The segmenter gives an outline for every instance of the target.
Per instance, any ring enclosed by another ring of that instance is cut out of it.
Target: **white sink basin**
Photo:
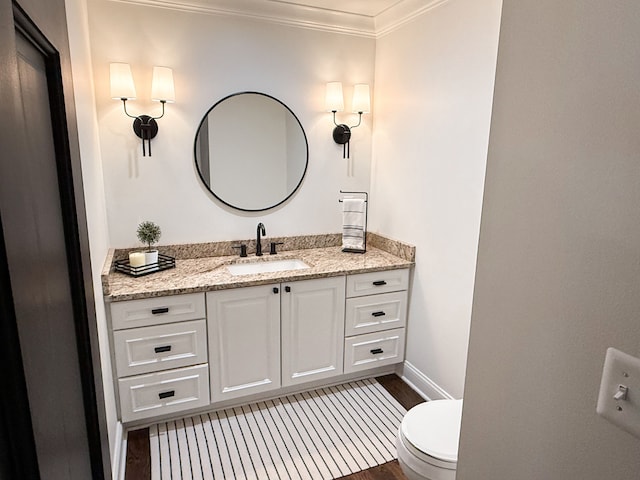
[[[298,259],[282,259],[284,260],[266,261],[227,265],[228,271],[233,275],[245,275],[277,272],[291,270],[297,270],[309,268],[309,265]]]

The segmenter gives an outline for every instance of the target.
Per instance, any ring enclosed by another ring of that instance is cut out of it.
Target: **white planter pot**
[[[149,251],[145,252],[145,265],[147,266],[151,265],[156,264],[155,270],[156,268],[157,270],[158,256],[158,251],[156,250],[152,250],[154,251]],[[153,270],[155,269],[151,269],[149,270]]]

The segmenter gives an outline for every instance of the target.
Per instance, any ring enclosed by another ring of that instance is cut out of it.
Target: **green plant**
[[[150,252],[152,244],[157,243],[159,240],[161,235],[161,231],[160,227],[156,224],[150,221],[144,221],[138,225],[137,232],[137,236],[139,240],[143,243],[147,244]]]

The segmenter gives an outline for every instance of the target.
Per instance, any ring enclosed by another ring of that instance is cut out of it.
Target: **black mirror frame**
[[[253,91],[244,91],[228,95],[218,101],[210,108],[205,113],[196,131],[193,150],[195,167],[200,179],[209,192],[219,201],[230,208],[246,212],[260,212],[272,209],[284,203],[292,197],[299,189],[305,177],[309,162],[309,148],[307,135],[301,122],[292,110],[284,103],[280,100],[270,95],[261,92]],[[284,199],[273,205],[264,208],[254,209],[243,208],[232,204],[218,196],[206,182],[202,174],[198,164],[198,136],[203,124],[212,110],[221,103],[233,97],[247,94],[251,94],[260,95],[276,101],[289,111],[298,124],[303,135],[306,149],[306,156],[304,169],[297,185]]]

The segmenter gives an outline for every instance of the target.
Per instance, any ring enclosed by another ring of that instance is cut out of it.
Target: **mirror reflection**
[[[236,209],[247,211],[260,211],[275,207],[288,199],[299,187],[306,171],[308,160],[308,146],[305,133],[297,117],[286,105],[271,96],[256,92],[243,92],[226,97],[214,105],[203,118],[196,134],[195,143],[195,163],[201,179],[214,196],[224,203]]]

